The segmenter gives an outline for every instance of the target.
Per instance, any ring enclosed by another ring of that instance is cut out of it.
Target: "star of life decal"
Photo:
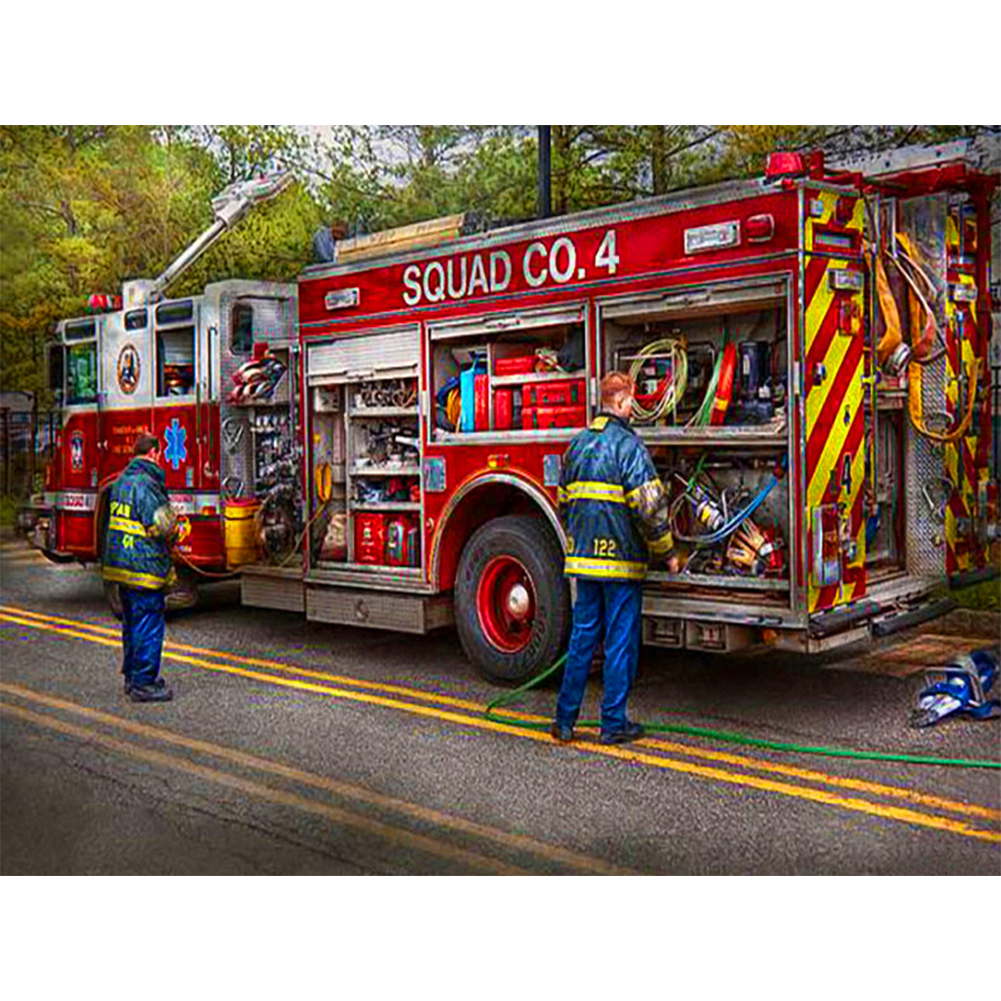
[[[187,460],[187,450],[185,442],[187,434],[187,429],[179,424],[178,418],[174,417],[170,426],[165,427],[165,440],[167,447],[165,453],[165,458],[170,464],[175,471]]]

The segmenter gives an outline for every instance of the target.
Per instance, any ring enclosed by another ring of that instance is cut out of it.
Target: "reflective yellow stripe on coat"
[[[642,580],[646,575],[646,564],[641,562],[633,562],[587,557],[567,556],[565,562],[565,572],[588,577],[608,579],[631,579]]]
[[[585,499],[616,503],[626,503],[626,498],[622,486],[617,484],[597,481],[576,481],[560,489],[558,495],[561,502],[568,503],[577,500]]]
[[[127,586],[153,590],[158,590],[166,586],[167,580],[152,574],[148,574],[111,566],[103,566],[102,575],[105,580],[127,585]]]
[[[122,532],[126,534],[143,537],[147,537],[147,529],[139,522],[119,516],[112,516],[109,520],[109,530],[114,530]]]

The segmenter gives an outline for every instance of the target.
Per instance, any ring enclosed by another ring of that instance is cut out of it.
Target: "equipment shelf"
[[[716,588],[757,590],[762,591],[788,591],[790,586],[789,578],[750,577],[722,574],[716,575],[689,573],[672,573],[661,571],[651,571],[646,578],[650,581],[665,584],[683,584]]]
[[[469,445],[495,445],[509,443],[540,441],[569,441],[583,429],[575,426],[574,428],[545,429],[534,429],[513,428],[509,430],[502,430],[471,432],[455,432],[436,429],[436,443],[463,443]]]
[[[533,372],[521,374],[503,375],[490,375],[490,387],[517,386],[525,384],[577,380],[586,378],[586,373],[583,369],[575,372]]]
[[[395,466],[389,465],[377,467],[353,466],[350,471],[351,477],[396,477],[417,476],[421,475],[420,467],[413,465],[399,465]]]
[[[399,511],[408,511],[419,512],[421,507],[420,502],[355,502],[353,501],[349,503],[349,509],[353,511],[370,511],[374,512]]]
[[[418,407],[371,407],[353,408],[349,410],[349,416],[353,419],[368,418],[415,417],[419,416]]]
[[[721,426],[699,427],[670,426],[666,427],[651,427],[633,424],[633,428],[644,441],[653,444],[676,445],[680,446],[701,445],[707,446],[716,445],[771,446],[776,447],[785,445],[787,436],[787,425],[783,423],[778,429],[768,425]]]

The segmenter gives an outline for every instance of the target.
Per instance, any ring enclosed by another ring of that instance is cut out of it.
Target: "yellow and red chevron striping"
[[[852,257],[833,258],[814,251],[816,232],[861,232],[865,223],[863,199],[856,198],[849,218],[842,224],[833,221],[840,199],[855,197],[839,191],[807,192],[810,210],[804,232],[804,355],[806,466],[806,506],[813,534],[822,530],[814,521],[813,509],[836,504],[839,512],[839,534],[855,541],[856,558],[842,561],[841,583],[818,586],[811,571],[808,578],[808,607],[811,612],[830,608],[862,596],[865,586],[864,557],[863,479],[865,474],[863,389],[864,341],[861,327],[862,291],[832,290],[830,276],[836,270],[858,270],[859,262]]]
[[[816,611],[853,600],[864,595],[864,534],[862,502],[862,485],[865,469],[863,442],[864,433],[863,388],[863,342],[861,334],[839,330],[839,299],[819,284],[808,307],[807,372],[812,374],[817,363],[824,365],[825,379],[810,385],[806,401],[807,429],[806,455],[807,501],[810,508],[836,503],[841,504],[847,520],[847,530],[856,543],[856,558],[843,568],[842,584],[809,588],[809,610]],[[825,270],[841,262],[825,262]]]

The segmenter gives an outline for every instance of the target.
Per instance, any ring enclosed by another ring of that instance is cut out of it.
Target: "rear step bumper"
[[[876,601],[864,600],[849,609],[829,611],[811,622],[809,628],[809,635],[814,638],[823,638],[845,630],[866,620],[870,619],[881,611],[881,607]]]
[[[950,589],[960,589],[987,581],[995,579],[999,576],[999,571],[997,567],[991,566],[969,571],[959,574],[949,576],[949,585]]]
[[[941,598],[902,612],[892,612],[885,616],[872,622],[872,634],[876,637],[883,637],[922,623],[945,614],[957,607],[957,602],[950,598]]]

